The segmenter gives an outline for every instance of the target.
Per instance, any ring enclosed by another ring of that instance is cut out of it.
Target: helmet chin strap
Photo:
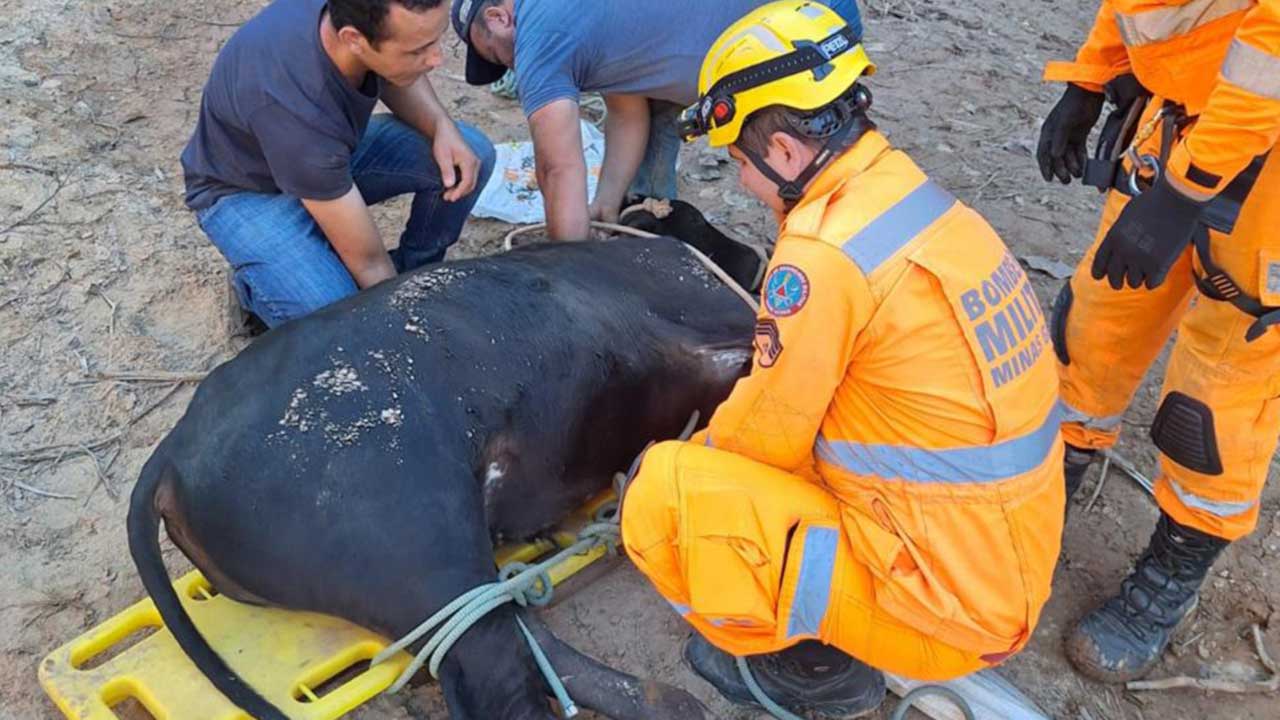
[[[857,103],[858,112],[852,112],[847,115],[844,123],[834,132],[827,136],[826,141],[821,149],[801,172],[795,178],[788,180],[784,178],[765,162],[763,156],[753,150],[743,147],[738,147],[760,173],[778,186],[777,194],[783,201],[785,210],[790,211],[801,198],[808,183],[833,159],[853,145],[868,131],[875,127],[874,123],[864,114],[869,101]]]

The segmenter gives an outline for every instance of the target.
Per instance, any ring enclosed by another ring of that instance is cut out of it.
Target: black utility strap
[[[819,68],[856,46],[858,39],[851,27],[847,25],[830,36],[811,45],[807,44],[787,54],[730,74],[722,78],[706,92],[705,96],[715,99],[735,95],[740,92],[802,72]],[[844,41],[843,46],[831,52],[824,49],[841,37]]]
[[[1196,285],[1202,294],[1211,299],[1230,303],[1241,311],[1255,318],[1255,322],[1249,328],[1246,333],[1246,340],[1252,342],[1262,335],[1270,326],[1280,323],[1280,307],[1265,306],[1257,299],[1246,294],[1228,274],[1212,260],[1208,229],[1197,234],[1195,241],[1195,248],[1205,272],[1204,276],[1195,276]]]

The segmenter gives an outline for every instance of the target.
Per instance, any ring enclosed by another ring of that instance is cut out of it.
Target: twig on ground
[[[1227,680],[1212,678],[1196,678],[1184,675],[1151,681],[1132,681],[1126,684],[1127,689],[1133,691],[1145,691],[1190,688],[1206,691],[1242,694],[1273,693],[1280,689],[1280,669],[1267,651],[1259,625],[1255,623],[1251,627],[1255,651],[1260,661],[1270,674],[1266,680],[1246,681]]]
[[[110,311],[109,322],[109,334],[114,335],[117,304],[108,297],[102,289],[95,284],[91,284],[89,288],[89,293],[94,294],[101,298],[107,305]]]
[[[231,21],[223,21],[213,20],[197,17],[181,15],[177,15],[176,17],[199,24],[217,27],[221,27],[236,28],[242,26],[247,20]]]
[[[991,185],[995,181],[1003,175],[999,170],[998,170],[992,172],[982,184],[978,186],[973,195],[970,204],[976,203],[982,199],[982,195],[985,189]]]
[[[20,170],[38,173],[52,177],[56,177],[56,172],[50,169],[22,163],[0,163],[0,170]]]
[[[57,401],[57,397],[41,395],[20,395],[22,396],[6,395],[6,399],[14,405],[18,407],[25,407],[38,406],[42,407],[52,405]]]
[[[164,384],[200,382],[207,376],[208,372],[129,371],[102,371],[86,375],[86,382],[111,381],[145,383],[160,383]]]
[[[87,447],[81,446],[81,451],[90,457],[93,463],[97,479],[97,482],[84,501],[86,505],[97,487],[101,486],[107,494],[113,500],[118,500],[118,495],[114,489],[110,485],[104,470],[96,454]]]
[[[14,295],[0,302],[0,310],[15,302],[19,299],[20,295]]]
[[[1101,469],[1099,478],[1093,493],[1085,508],[1085,513],[1089,512],[1093,508],[1101,493],[1109,472],[1111,460],[1110,455],[1104,455],[1104,461]]]
[[[1149,478],[1139,471],[1133,463],[1117,453],[1114,449],[1107,449],[1102,451],[1104,458],[1108,458],[1112,460],[1119,469],[1129,476],[1149,494],[1154,495],[1154,484]]]
[[[60,177],[56,177],[56,185],[53,191],[29,213],[0,230],[0,235],[4,235],[17,228],[29,222],[45,209],[66,186],[66,180]]]
[[[12,486],[34,495],[52,499],[58,499],[75,500],[76,496],[44,490],[30,485],[21,481],[15,480],[11,481]]]
[[[122,453],[122,449],[118,444],[114,449],[111,456],[103,466],[103,473],[109,473],[112,468]]]
[[[1199,632],[1186,640],[1181,642],[1178,647],[1179,650],[1183,650],[1205,636],[1205,632]]]

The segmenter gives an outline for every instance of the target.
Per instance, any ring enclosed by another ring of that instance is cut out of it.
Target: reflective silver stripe
[[[1125,45],[1131,47],[1161,42],[1179,36],[1184,35],[1225,16],[1248,9],[1254,6],[1256,0],[1192,0],[1182,5],[1161,7],[1132,14],[1115,13],[1115,19]]]
[[[771,30],[762,24],[755,23],[740,30],[732,36],[718,43],[719,50],[712,56],[708,56],[701,66],[705,75],[699,80],[703,87],[709,87],[714,83],[710,83],[711,75],[718,66],[723,57],[729,50],[734,48],[739,41],[749,36],[753,37],[768,49],[772,51],[781,53],[789,50],[790,48],[785,47]]]
[[[895,478],[913,482],[952,483],[982,483],[997,482],[1029,472],[1043,464],[1059,436],[1060,417],[1056,410],[1051,412],[1039,428],[1025,435],[992,445],[939,449],[927,449],[910,446],[868,444],[846,441],[829,441],[819,434],[814,450],[820,459],[856,474],[890,479]]]
[[[1226,518],[1236,516],[1249,511],[1256,505],[1256,501],[1246,502],[1228,502],[1208,500],[1184,490],[1173,480],[1166,475],[1165,479],[1181,503],[1187,507],[1207,512],[1218,517]]]
[[[859,267],[864,274],[869,274],[942,216],[956,203],[955,198],[931,180],[926,181],[875,219],[850,239],[843,244],[842,249]]]
[[[1061,401],[1059,410],[1062,423],[1077,423],[1087,429],[1108,432],[1119,428],[1123,418],[1123,413],[1110,416],[1093,416],[1070,406],[1065,401]]]
[[[828,605],[834,568],[839,540],[839,534],[834,528],[818,527],[808,527],[805,534],[801,567],[787,625],[787,638],[803,635],[814,636],[819,635]]]
[[[687,616],[691,612],[691,608],[689,606],[677,603],[673,601],[668,600],[668,602],[676,611],[676,612],[682,616]]]
[[[1249,92],[1272,99],[1280,100],[1280,58],[1256,48],[1235,38],[1232,43],[1221,69],[1223,79]]]

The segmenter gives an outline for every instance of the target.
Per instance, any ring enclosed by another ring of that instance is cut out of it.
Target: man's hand
[[[1043,125],[1037,150],[1037,157],[1043,178],[1051,183],[1055,175],[1062,184],[1069,184],[1071,177],[1082,178],[1088,154],[1087,143],[1090,132],[1100,116],[1105,97],[1102,93],[1093,92],[1069,83],[1063,95],[1047,117]]]
[[[454,123],[450,120],[438,122],[432,142],[433,155],[440,169],[442,179],[446,189],[442,198],[453,203],[474,191],[480,167],[480,160],[471,149]]]
[[[601,199],[598,194],[597,197],[589,206],[588,212],[590,220],[616,224],[619,220],[619,215],[621,211],[620,203],[602,203]]]
[[[474,189],[480,165],[479,161],[438,99],[427,77],[424,75],[408,87],[387,86],[380,97],[394,115],[432,140],[433,156],[439,167],[445,188],[443,198],[451,203],[467,195]]]
[[[396,270],[384,246],[372,217],[357,187],[353,186],[346,194],[333,200],[323,201],[302,199],[302,203],[315,220],[355,281],[359,288],[364,289],[397,275]]]
[[[1112,288],[1118,290],[1126,284],[1135,289],[1143,285],[1152,290],[1164,282],[1170,269],[1198,232],[1208,232],[1200,221],[1204,205],[1180,194],[1162,176],[1149,190],[1131,200],[1118,217],[1097,250],[1091,270],[1094,279],[1107,278]]]

